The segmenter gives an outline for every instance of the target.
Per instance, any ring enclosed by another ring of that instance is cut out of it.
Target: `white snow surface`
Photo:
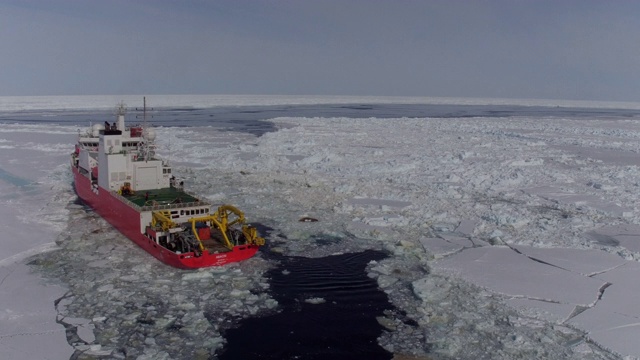
[[[58,321],[54,302],[65,294],[66,290],[63,286],[46,282],[23,263],[29,256],[58,248],[54,241],[58,235],[67,226],[68,216],[64,207],[70,199],[71,177],[66,166],[70,144],[75,138],[75,129],[57,126],[11,125],[1,125],[0,130],[0,226],[3,236],[0,251],[0,351],[2,359],[54,359],[69,358],[74,350],[66,341],[65,329]]]
[[[319,256],[362,250],[368,247],[387,249],[389,258],[371,264],[368,271],[404,315],[390,313],[378,321],[389,330],[378,341],[392,353],[421,357],[508,359],[523,358],[640,359],[639,299],[640,217],[638,210],[640,121],[592,117],[584,119],[508,118],[411,119],[281,118],[271,120],[280,130],[258,137],[241,133],[218,133],[212,128],[156,128],[161,155],[170,159],[180,175],[186,177],[189,189],[216,202],[235,202],[250,218],[278,229],[269,239],[274,250],[293,255]],[[0,351],[14,359],[67,358],[75,350],[65,342],[64,328],[54,322],[65,302],[53,305],[66,291],[61,285],[44,283],[22,263],[28,255],[53,248],[56,239],[86,235],[104,223],[97,221],[79,231],[67,228],[72,191],[66,156],[73,148],[76,127],[15,124],[0,126],[0,183],[4,240],[0,259]],[[252,295],[253,283],[245,266],[183,274],[173,271],[167,278],[180,278],[183,284],[218,282],[241,284],[228,293],[242,302],[237,314],[255,314],[277,306],[271,298]],[[123,97],[31,98],[0,98],[0,110],[111,108]],[[172,97],[163,104],[247,104],[357,102],[353,99],[305,97],[184,97]],[[92,331],[113,314],[57,319],[76,328],[87,354],[109,355],[111,350]],[[196,304],[177,294],[171,295],[186,317],[203,320]],[[146,351],[139,358],[166,357],[153,338],[141,339]],[[113,268],[111,256],[85,255],[95,269]],[[340,240],[321,248],[311,238],[319,234]],[[107,295],[120,290],[107,282],[94,290]],[[213,352],[225,341],[215,336],[206,344]],[[409,103],[416,100],[366,98],[370,101]],[[157,267],[140,263],[135,270],[145,274]],[[314,217],[319,222],[299,223],[300,216]],[[142,281],[131,274],[120,282]],[[589,104],[593,107],[615,107],[620,104]],[[159,290],[167,279],[154,278]],[[416,325],[407,325],[402,316],[410,317]],[[116,236],[111,231],[96,236]],[[80,208],[72,213],[79,218]]]

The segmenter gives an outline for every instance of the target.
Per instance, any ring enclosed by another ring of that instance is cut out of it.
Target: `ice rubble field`
[[[506,359],[524,358],[591,359],[640,358],[639,284],[640,228],[636,206],[640,125],[636,120],[532,118],[406,119],[286,118],[272,120],[280,130],[259,137],[207,128],[157,128],[160,155],[170,159],[191,190],[217,203],[228,202],[238,205],[250,219],[274,228],[268,238],[271,252],[318,257],[373,248],[388,250],[390,258],[369,264],[369,275],[375,278],[399,310],[377,320],[387,329],[378,342],[393,354],[447,358]],[[93,215],[74,203],[66,157],[77,127],[46,128],[35,125],[3,125],[0,149],[4,180],[18,189],[3,184],[3,227],[17,240],[7,253],[23,258],[54,241],[66,251],[45,253],[30,261],[51,277],[62,280],[62,287],[49,283],[36,297],[22,291],[27,270],[3,255],[0,265],[0,301],[2,305],[0,346],[12,354],[39,356],[68,354],[69,350],[52,344],[65,338],[78,355],[149,359],[214,355],[225,344],[219,333],[242,317],[277,311],[277,303],[267,295],[268,282],[260,275],[271,266],[260,257],[228,267],[186,273],[164,267]],[[54,301],[57,316],[38,311]],[[19,230],[30,223],[30,234],[42,234],[38,241]],[[312,224],[297,221],[303,215],[319,219]],[[318,236],[335,240],[318,247]],[[49,240],[52,229],[62,234]],[[36,178],[38,187],[24,186]],[[36,340],[47,346],[28,346]]]
[[[638,279],[640,274],[640,229],[637,209],[639,178],[640,124],[636,120],[524,118],[412,119],[281,118],[273,120],[281,130],[256,138],[207,133],[207,129],[160,129],[166,154],[176,161],[187,158],[201,182],[192,185],[213,200],[244,194],[239,205],[255,218],[279,230],[286,241],[270,238],[284,253],[322,256],[331,251],[356,251],[362,244],[352,238],[365,239],[392,252],[392,257],[370,267],[370,273],[398,307],[418,322],[420,328],[412,328],[396,318],[381,320],[391,331],[379,340],[390,351],[420,355],[427,349],[433,354],[465,358],[608,358],[618,356],[640,358],[640,316]],[[317,249],[309,237],[319,233],[344,239],[336,249]],[[300,216],[319,218],[319,223],[298,223]],[[428,345],[419,339],[423,331]]]

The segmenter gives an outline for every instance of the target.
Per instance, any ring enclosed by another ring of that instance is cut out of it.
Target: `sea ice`
[[[532,260],[506,247],[483,247],[479,248],[468,249],[441,260],[434,264],[436,268],[453,272],[470,281],[481,286],[486,287],[498,293],[513,297],[519,297],[568,304],[587,306],[593,305],[597,300],[600,288],[605,285],[604,281],[593,279]],[[564,290],[571,288],[570,292]]]
[[[635,253],[640,253],[640,226],[633,224],[623,224],[619,225],[610,225],[597,228],[588,233],[587,236],[591,239],[604,245],[616,246],[620,246],[629,250]]]
[[[593,250],[561,248],[536,248],[515,245],[512,247],[524,255],[534,260],[548,264],[563,269],[579,273],[586,276],[590,276],[610,270],[627,263],[627,261],[619,256],[599,250]]]
[[[281,118],[269,120],[278,130],[258,137],[205,127],[159,128],[159,153],[169,159],[193,191],[208,195],[213,202],[234,202],[257,222],[274,229],[267,239],[281,254],[311,256],[355,252],[374,247],[389,250],[390,257],[371,266],[370,272],[399,310],[378,320],[389,329],[378,341],[400,355],[430,356],[427,352],[452,358],[527,358],[610,359],[621,356],[640,358],[636,305],[638,298],[636,259],[640,259],[637,177],[640,129],[636,119],[520,117],[504,118],[399,118],[395,119],[307,118]],[[17,201],[25,202],[24,212],[7,218],[6,233],[17,239],[12,245],[17,253],[31,250],[33,238],[21,236],[20,227],[36,214],[48,228],[63,232],[56,242],[75,257],[64,255],[64,251],[36,257],[35,265],[69,284],[74,296],[58,303],[59,315],[93,320],[74,330],[87,342],[92,338],[84,331],[95,325],[95,340],[81,349],[123,359],[126,336],[127,357],[151,358],[188,356],[172,352],[185,336],[203,352],[196,355],[210,357],[224,342],[220,333],[240,318],[277,310],[278,303],[267,295],[268,283],[261,276],[270,265],[258,256],[245,264],[187,274],[138,261],[149,257],[98,219],[74,204],[67,168],[67,137],[74,138],[75,128],[35,124],[3,126],[0,130],[0,172],[3,209],[13,209]],[[452,99],[415,99],[199,96],[195,97],[160,97],[153,102],[177,106],[391,102],[447,103]],[[18,99],[0,99],[5,110],[50,107],[61,109],[96,107],[109,110],[121,99],[88,97],[64,100],[44,97],[25,104]],[[2,350],[16,348],[37,352],[27,346],[38,339],[60,357],[69,357],[69,345],[58,354],[53,342],[65,342],[62,326],[50,322],[52,333],[0,338]],[[496,102],[523,105],[568,105],[616,107],[621,104],[566,103],[509,100]],[[3,290],[29,276],[18,271],[0,273]],[[57,289],[53,298],[42,296],[44,309],[63,295]],[[299,223],[300,214],[312,214],[317,223]],[[29,318],[32,309],[2,314]],[[36,162],[27,167],[18,158],[26,153]],[[36,193],[22,179],[39,182]],[[88,242],[115,243],[114,247],[93,246]],[[497,103],[478,99],[459,103]],[[15,319],[0,326],[19,326]],[[184,169],[186,159],[197,167]],[[123,100],[136,104],[139,99],[127,97]],[[34,132],[38,141],[28,142]],[[29,232],[46,234],[41,228]]]
[[[440,238],[420,238],[420,242],[426,251],[438,258],[455,253],[461,250],[464,246],[450,242],[444,239]]]

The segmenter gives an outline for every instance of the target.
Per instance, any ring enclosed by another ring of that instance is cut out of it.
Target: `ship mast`
[[[146,95],[143,99],[143,130],[142,135],[144,140],[142,149],[141,154],[144,161],[152,160],[155,155],[155,144],[153,144],[155,137],[155,132],[148,126],[147,121],[147,116]],[[135,109],[139,111],[141,109]]]
[[[144,96],[143,99],[143,129],[145,129],[147,128],[146,107],[146,96]]]
[[[148,126],[147,119],[147,111],[146,100],[146,96],[144,96],[143,99],[143,107],[141,110],[140,108],[136,108],[137,111],[141,111],[142,109],[143,115],[143,125],[142,123],[143,129],[147,129],[147,124]],[[138,118],[139,118],[139,116],[135,116]],[[154,109],[149,109],[152,110]]]
[[[117,118],[117,129],[123,132],[125,131],[125,127],[124,118],[126,111],[126,107],[125,102],[121,101],[116,110]]]

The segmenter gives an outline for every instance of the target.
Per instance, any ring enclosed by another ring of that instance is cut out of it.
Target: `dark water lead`
[[[375,317],[383,315],[383,311],[392,308],[386,294],[378,288],[376,280],[368,277],[364,269],[371,260],[380,260],[387,256],[383,252],[368,250],[363,252],[317,258],[291,257],[281,257],[279,266],[266,274],[271,280],[271,295],[278,301],[281,311],[276,314],[260,318],[251,318],[241,321],[238,327],[226,331],[227,346],[219,356],[220,360],[281,359],[321,360],[354,359],[391,359],[393,355],[378,345],[377,340],[384,330]]]

